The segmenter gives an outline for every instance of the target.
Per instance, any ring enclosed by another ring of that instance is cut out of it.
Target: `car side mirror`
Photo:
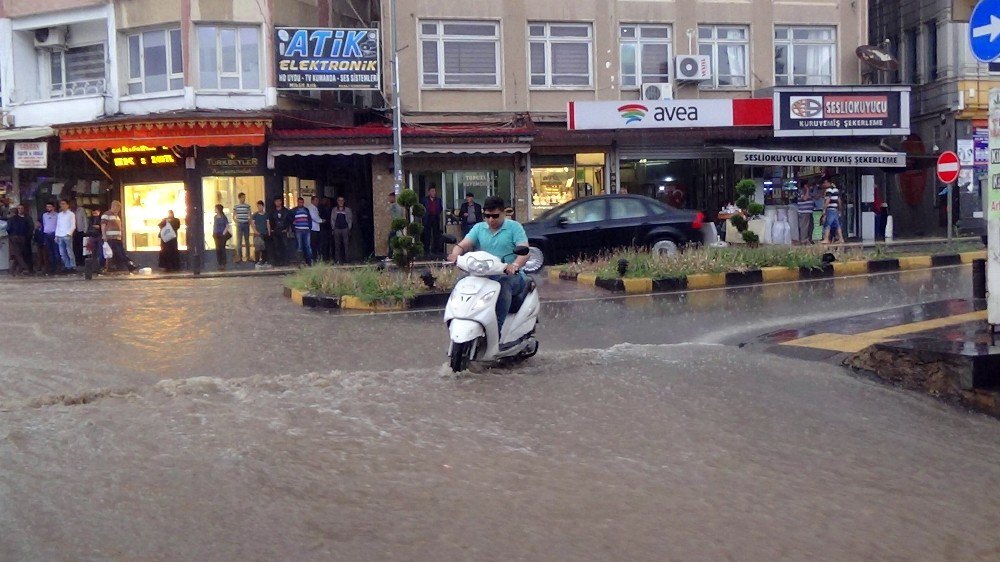
[[[516,255],[520,256],[524,256],[529,254],[530,252],[530,248],[526,246],[520,246],[516,247],[513,253]]]
[[[450,234],[443,234],[442,233],[441,238],[445,243],[452,244],[456,244],[458,241],[456,237]]]
[[[558,227],[562,228],[566,227],[569,223],[569,219],[565,217],[560,217],[557,221],[557,223],[556,223]]]

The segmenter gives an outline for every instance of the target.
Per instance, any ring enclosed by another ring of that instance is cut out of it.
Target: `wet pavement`
[[[378,315],[335,313],[298,308],[281,296],[279,278],[175,280],[142,283],[6,282],[0,299],[8,335],[0,354],[0,560],[371,560],[511,560],[870,558],[976,560],[1000,558],[1000,540],[982,524],[1000,519],[1000,435],[996,421],[850,376],[846,369],[724,345],[754,341],[759,335],[788,327],[971,294],[970,270],[959,268],[659,296],[615,297],[558,283],[546,284],[540,355],[519,366],[455,378],[444,367],[445,333],[437,310]]]

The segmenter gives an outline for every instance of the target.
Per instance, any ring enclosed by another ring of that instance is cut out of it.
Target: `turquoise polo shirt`
[[[496,232],[492,232],[486,222],[477,223],[471,230],[467,236],[475,243],[476,248],[490,253],[498,257],[502,257],[505,263],[512,263],[518,256],[512,254],[517,245],[528,245],[528,239],[522,224],[510,219],[505,219],[501,226]]]

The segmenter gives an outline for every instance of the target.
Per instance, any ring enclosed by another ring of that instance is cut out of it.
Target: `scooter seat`
[[[526,282],[524,286],[524,290],[517,295],[513,295],[509,312],[510,314],[514,314],[518,312],[529,294],[536,289],[536,284],[534,280],[531,276],[527,276]]]

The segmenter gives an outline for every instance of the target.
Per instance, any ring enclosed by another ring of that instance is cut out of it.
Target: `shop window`
[[[239,202],[238,193],[246,193],[246,202],[250,205],[253,212],[257,212],[256,201],[264,200],[265,190],[263,176],[247,176],[245,177],[204,177],[202,182],[203,190],[203,220],[206,249],[215,249],[213,230],[216,204],[222,204],[224,213],[229,221],[233,236],[227,243],[227,248],[235,248],[235,220],[233,214],[233,207]],[[265,209],[269,210],[274,208],[273,201],[269,204],[265,200]]]
[[[637,199],[610,199],[611,209],[610,215],[612,220],[644,217],[649,214],[643,202]]]
[[[938,56],[937,51],[938,47],[937,32],[937,20],[925,24],[925,31],[927,52],[926,63],[926,74],[929,81],[933,81],[937,80],[939,76],[938,71]]]
[[[560,219],[565,219],[571,224],[602,222],[607,219],[606,200],[602,198],[596,199],[586,200],[572,206],[560,215]]]
[[[471,22],[445,21],[421,21],[420,28],[422,86],[430,88],[469,87],[499,87],[500,44],[499,23],[486,21]]]
[[[64,51],[54,51],[49,54],[50,78],[50,98],[56,98],[101,94],[105,93],[106,80],[105,67],[105,48],[103,43],[70,48]]]
[[[587,24],[529,23],[529,84],[533,88],[587,87],[592,85],[592,26]]]
[[[918,35],[916,27],[904,32],[904,39],[906,52],[905,61],[906,74],[905,79],[912,84],[917,84],[921,83],[921,79],[919,75],[919,62],[918,55],[919,51],[918,44]]]
[[[200,89],[219,90],[257,90],[261,88],[260,48],[260,29],[255,26],[238,27],[198,26],[199,57],[199,85]]]
[[[178,28],[168,30],[154,30],[127,35],[128,53],[128,91],[129,95],[184,89],[181,43],[181,34]]]
[[[665,82],[670,81],[671,41],[671,28],[667,25],[638,25],[631,24],[619,26],[621,84],[623,88],[638,88],[642,83]]]
[[[775,30],[775,85],[829,85],[835,83],[836,50],[835,35],[835,27],[793,27],[777,26]]]
[[[125,185],[123,189],[124,195],[123,206],[126,249],[130,251],[160,251],[159,223],[168,216],[168,211],[173,211],[176,218],[182,222],[178,234],[178,247],[182,250],[186,249],[186,212],[187,208],[184,184],[179,182],[168,183]]]
[[[702,83],[702,88],[737,88],[744,89],[748,87],[748,70],[749,28],[745,26],[698,26],[698,44],[699,54],[711,57],[713,68],[713,80]]]

